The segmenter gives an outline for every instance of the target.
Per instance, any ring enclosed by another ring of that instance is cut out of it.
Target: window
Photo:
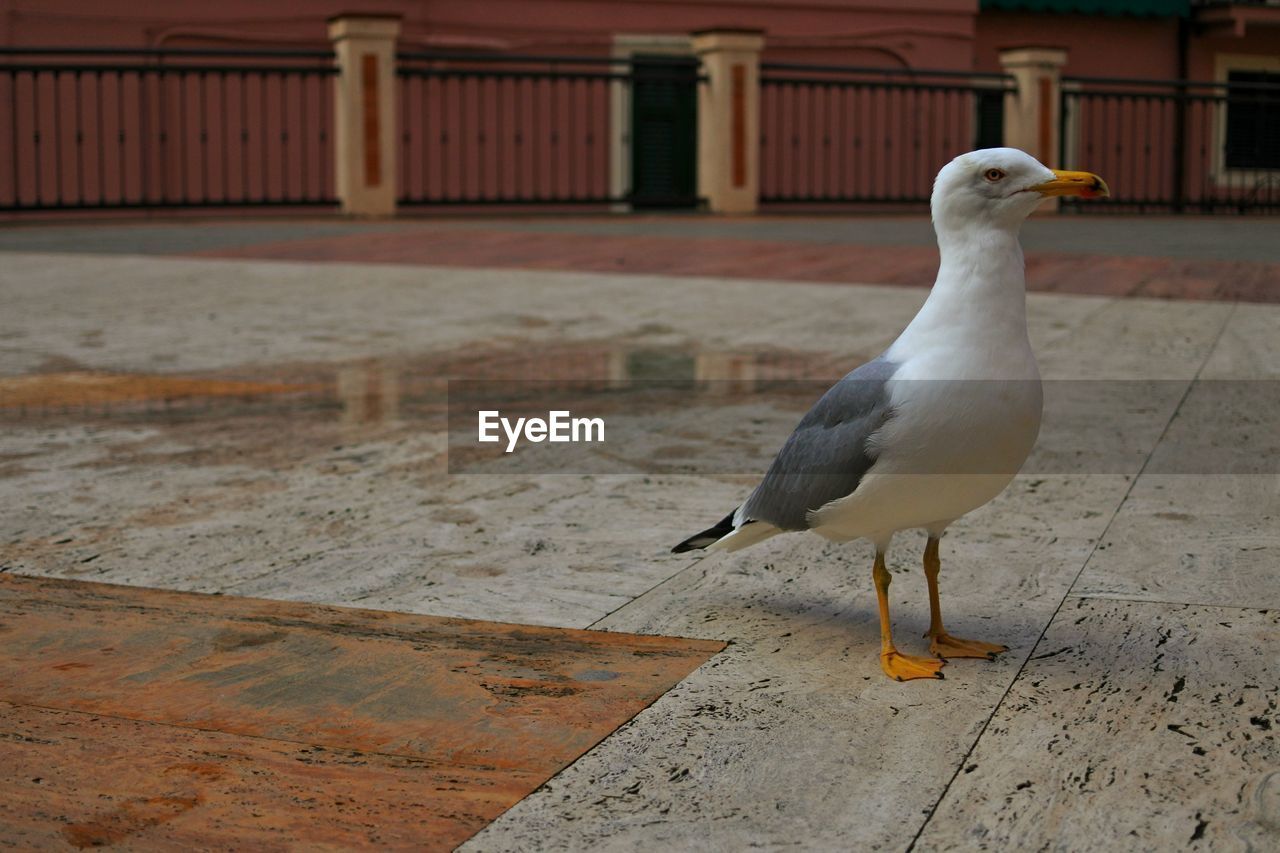
[[[976,111],[974,149],[999,147],[1003,145],[1003,127],[1005,94],[1004,90],[988,90],[976,92]]]
[[[1280,169],[1280,72],[1252,71],[1231,71],[1227,73],[1228,91],[1225,130],[1225,164],[1228,169]],[[1230,84],[1249,84],[1238,87]]]

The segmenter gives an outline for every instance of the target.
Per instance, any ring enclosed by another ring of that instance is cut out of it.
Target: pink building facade
[[[193,0],[101,0],[93,4],[67,0],[5,0],[0,3],[0,46],[62,45],[167,48],[214,47],[327,47],[326,20],[336,14],[392,14],[401,19],[401,45],[404,49],[583,55],[609,55],[617,41],[684,37],[693,31],[725,27],[757,29],[767,33],[770,57],[790,60],[901,67],[970,69],[978,15],[977,0],[695,0],[484,0],[475,3],[452,0],[352,0],[336,3],[319,0],[281,0],[269,3],[240,0],[210,3]]]
[[[681,37],[698,30],[727,27],[763,30],[767,37],[766,60],[999,72],[999,49],[1027,45],[1062,47],[1070,52],[1066,74],[1167,78],[1180,76],[1180,29],[1186,29],[1186,78],[1212,80],[1227,57],[1240,55],[1280,60],[1280,6],[1261,2],[1076,2],[948,0],[507,0],[460,2],[453,0],[350,0],[341,3],[307,0],[197,2],[193,0],[99,0],[91,5],[73,0],[3,0],[0,4],[0,46],[98,46],[166,48],[215,47],[327,47],[325,20],[338,13],[399,15],[403,48],[525,53],[608,54],[618,40]],[[1107,7],[1143,9],[1146,14],[1096,14]],[[1186,7],[1186,16],[1152,12]],[[1045,12],[1046,7],[1080,12]]]
[[[1001,107],[1010,95],[1000,53],[1027,46],[1063,49],[1061,108],[1050,108],[1054,153],[1068,164],[1120,175],[1118,190],[1136,204],[1180,208],[1183,200],[1280,198],[1280,131],[1268,117],[1270,88],[1229,106],[1225,88],[1192,89],[1134,83],[1118,90],[1076,78],[1105,77],[1280,85],[1280,6],[1191,0],[645,0],[351,0],[339,6],[317,0],[195,2],[191,0],[0,0],[0,48],[118,48],[169,51],[294,51],[298,55],[243,58],[227,69],[196,58],[160,59],[106,60],[82,73],[31,71],[42,59],[7,53],[2,61],[29,69],[0,75],[0,156],[0,208],[334,204],[336,188],[327,20],[336,13],[390,15],[400,22],[395,48],[406,55],[396,83],[396,193],[403,206],[506,201],[643,204],[646,181],[655,182],[655,204],[694,200],[692,165],[697,85],[664,79],[661,61],[693,56],[692,32],[729,27],[763,33],[759,98],[759,196],[768,204],[920,203],[936,164],[970,147],[1000,143]],[[483,64],[510,55],[575,57],[605,64]],[[621,79],[644,63],[657,62],[656,79]]]

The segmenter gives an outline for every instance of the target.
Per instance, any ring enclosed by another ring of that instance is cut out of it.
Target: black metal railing
[[[1257,72],[1232,73],[1227,82],[1207,82],[1081,77],[1064,79],[1062,98],[1062,147],[1064,164],[1104,174],[1112,189],[1111,199],[1085,205],[1064,199],[1063,210],[1077,212],[1280,212],[1280,76]]]
[[[696,89],[700,79],[697,61],[686,57],[644,57],[622,58],[569,56],[479,55],[472,53],[423,52],[398,54],[400,147],[398,204],[405,205],[582,205],[688,206],[696,203]]]
[[[333,56],[328,50],[273,50],[62,48],[4,48],[0,50],[0,103],[9,127],[0,131],[0,211],[15,211],[335,204],[331,127],[333,120]]]
[[[1008,75],[778,63],[761,64],[761,132],[760,147],[761,202],[767,204],[926,204],[939,166],[967,150],[1001,145],[1005,94],[1013,89],[1013,80]]]

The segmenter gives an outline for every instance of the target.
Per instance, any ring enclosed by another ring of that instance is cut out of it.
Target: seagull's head
[[[966,224],[983,223],[1015,230],[1043,199],[1054,196],[1073,195],[1089,198],[1109,196],[1109,188],[1103,179],[1092,173],[1049,169],[1027,153],[1014,148],[993,148],[974,151],[959,156],[942,168],[935,180],[931,201],[932,218],[939,231],[963,228]]]

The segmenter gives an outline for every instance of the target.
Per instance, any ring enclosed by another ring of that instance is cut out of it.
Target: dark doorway
[[[697,80],[698,63],[695,58],[639,54],[632,58],[631,123],[631,205],[637,208],[686,208],[696,206]]]
[[[976,149],[994,148],[1003,146],[1004,105],[1006,94],[1002,88],[997,90],[975,91],[975,102],[976,118],[974,128],[975,132],[972,146]]]

